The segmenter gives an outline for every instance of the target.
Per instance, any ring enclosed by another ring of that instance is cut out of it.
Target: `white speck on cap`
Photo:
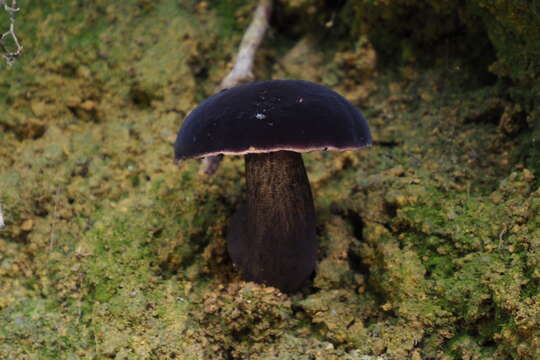
[[[270,80],[240,85],[209,97],[190,113],[183,123],[175,142],[175,160],[200,157],[206,157],[219,154],[230,155],[244,155],[250,153],[264,153],[280,151],[306,152],[325,149],[342,151],[356,149],[371,145],[371,136],[367,122],[359,110],[346,99],[334,91],[321,85],[300,80]],[[223,125],[216,126],[216,121]]]

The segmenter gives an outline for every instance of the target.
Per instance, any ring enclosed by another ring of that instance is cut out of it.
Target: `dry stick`
[[[231,87],[243,82],[252,81],[254,77],[252,71],[255,53],[261,42],[268,26],[272,8],[272,0],[261,0],[254,14],[254,19],[246,31],[241,42],[236,62],[232,70],[223,80],[218,90]]]
[[[503,238],[506,233],[508,229],[506,225],[504,225],[504,227],[500,233],[499,235],[499,239],[498,248],[501,249],[503,245]]]
[[[3,214],[2,211],[2,207],[0,203],[0,229],[3,229],[5,225],[4,222]]]
[[[239,49],[235,65],[229,73],[223,80],[217,90],[219,91],[223,89],[229,88],[245,82],[253,81],[254,76],[252,71],[255,53],[261,42],[268,27],[272,9],[273,0],[260,0],[254,14],[253,20],[243,36]],[[207,157],[203,159],[198,173],[205,173],[203,174],[211,175],[218,169],[222,155]]]
[[[15,60],[20,56],[23,49],[18,40],[15,33],[15,13],[19,11],[20,9],[16,7],[16,0],[12,0],[12,5],[8,7],[7,0],[0,0],[0,6],[3,5],[6,12],[8,12],[10,20],[10,27],[8,31],[4,33],[0,36],[0,49],[5,60],[6,60],[7,64],[11,66]],[[14,52],[8,50],[6,46],[3,44],[4,38],[8,37],[10,36],[15,44],[17,48]]]

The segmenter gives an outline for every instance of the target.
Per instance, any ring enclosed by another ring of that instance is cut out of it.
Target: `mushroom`
[[[175,155],[177,160],[218,155],[245,155],[245,170],[247,190],[247,202],[233,216],[228,227],[227,244],[229,254],[233,262],[239,269],[243,279],[276,287],[285,292],[295,291],[305,284],[315,270],[318,241],[315,229],[316,219],[311,190],[302,159],[301,153],[316,150],[351,150],[371,145],[371,135],[366,121],[357,109],[343,97],[326,87],[310,82],[298,80],[272,80],[251,83],[224,90],[210,97],[193,110],[183,123],[175,143]]]

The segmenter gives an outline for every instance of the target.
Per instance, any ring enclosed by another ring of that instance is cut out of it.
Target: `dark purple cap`
[[[300,152],[326,149],[331,150],[349,150],[371,145],[371,135],[366,121],[360,112],[346,99],[327,87],[311,82],[299,80],[272,80],[251,83],[224,90],[208,98],[191,112],[182,125],[175,143],[175,155],[177,160],[221,154],[238,155],[286,150]]]

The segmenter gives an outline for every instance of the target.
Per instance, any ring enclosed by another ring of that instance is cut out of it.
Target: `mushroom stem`
[[[315,214],[312,195],[301,154],[289,151],[279,151],[270,153],[248,154],[245,157],[247,192],[247,208],[238,211],[231,221],[228,237],[228,250],[233,261],[239,268],[244,279],[276,287],[285,292],[293,291],[301,287],[314,271],[318,242],[315,232]]]

